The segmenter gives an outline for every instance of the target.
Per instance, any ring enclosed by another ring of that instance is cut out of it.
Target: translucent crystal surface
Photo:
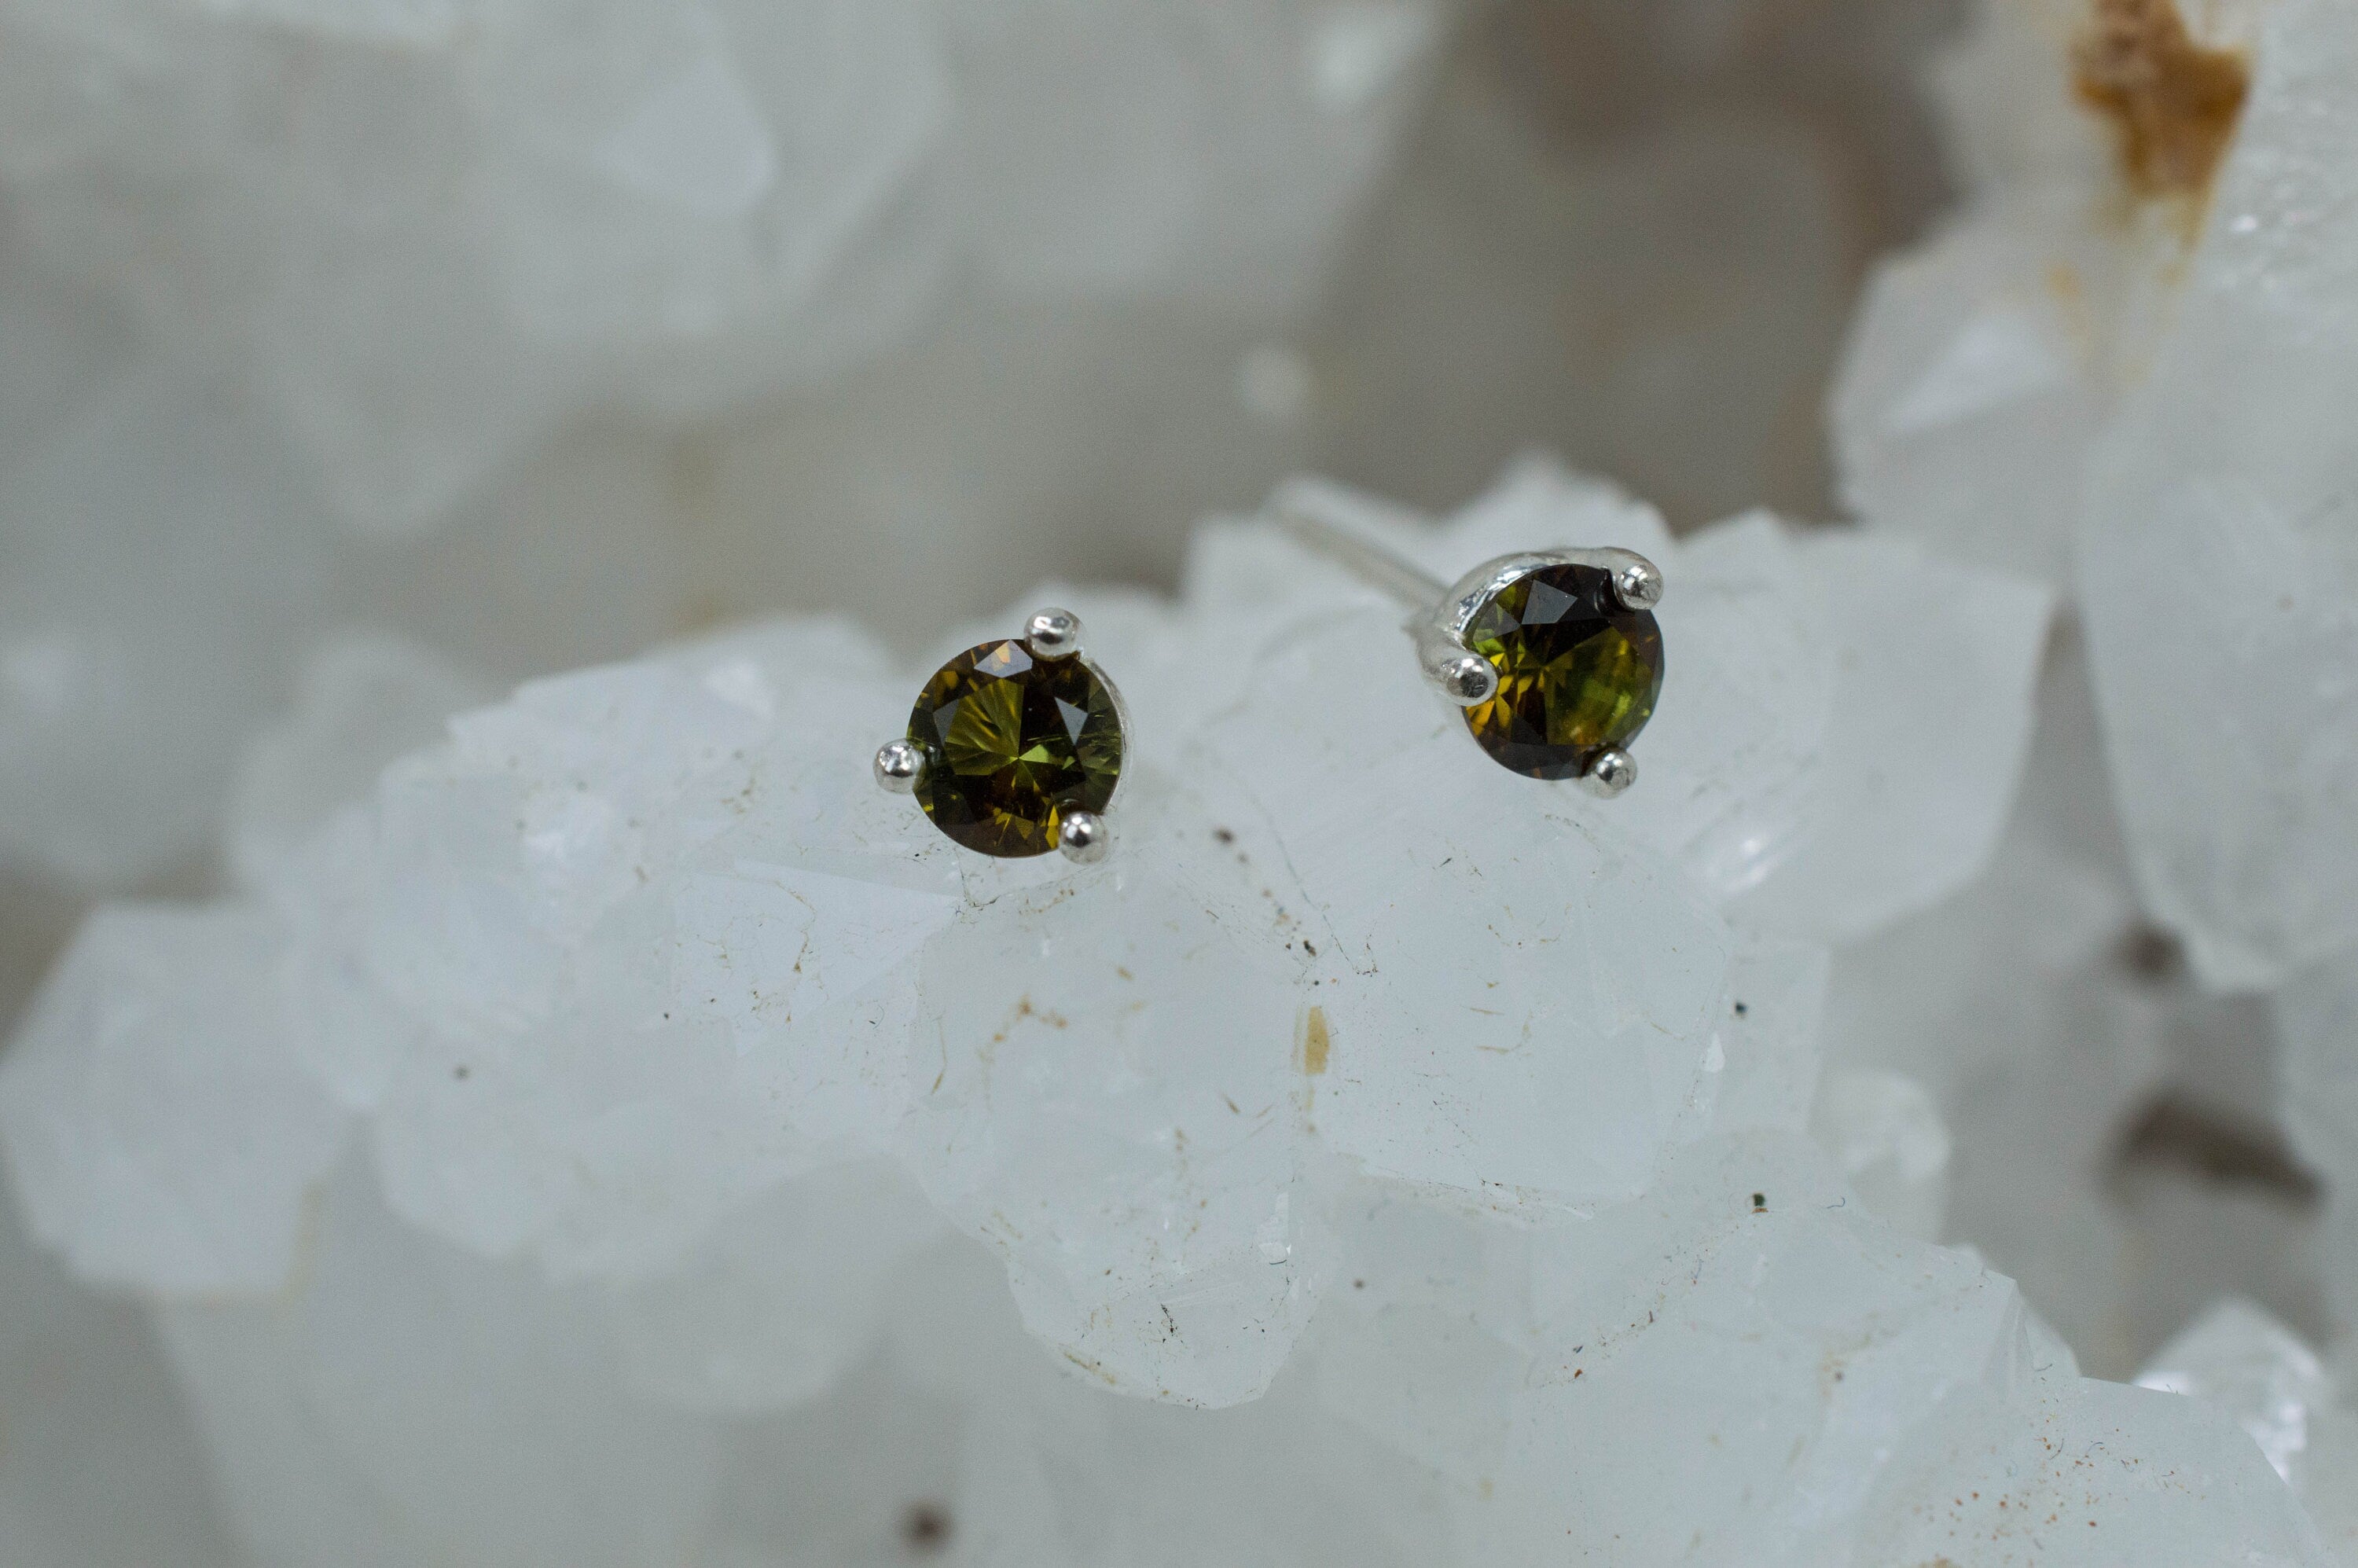
[[[1067,7],[1028,0],[596,0],[591,5],[426,0],[112,0],[98,7],[8,0],[0,92],[0,500],[12,525],[0,604],[0,869],[89,897],[202,867],[243,741],[281,720],[314,645],[354,629],[398,633],[497,684],[617,655],[730,613],[847,601],[884,557],[932,589],[910,611],[968,612],[1018,585],[1031,559],[1163,558],[1195,508],[1244,497],[1299,459],[1303,410],[1257,415],[1233,394],[1240,357],[1259,349],[1302,371],[1298,337],[1357,213],[1425,95],[1454,0]]]
[[[0,1472],[0,1556],[30,1568],[77,1568],[105,1562],[187,1563],[191,1568],[242,1568],[246,1556],[215,1509],[207,1454],[144,1311],[133,1303],[97,1301],[23,1232],[13,1202],[0,1217],[0,1411],[6,1411],[11,1444]]]
[[[1873,524],[2074,579],[2086,624],[2120,807],[2145,903],[2187,939],[2197,971],[2212,986],[2258,989],[2358,939],[2350,773],[2351,554],[2338,506],[2343,457],[2320,423],[2347,402],[2348,191],[2353,107],[2340,89],[2358,38],[2343,8],[2304,2],[2270,7],[2121,6],[2124,61],[2153,95],[2123,106],[2073,50],[2085,21],[2062,5],[1990,6],[1943,74],[1956,147],[1974,192],[1959,222],[1919,254],[1886,265],[1856,328],[1833,415],[1848,499]],[[2199,84],[2245,81],[2238,97]]]
[[[909,338],[958,280],[1014,299],[1218,299],[1272,319],[1298,307],[1339,223],[1382,163],[1449,11],[1436,0],[1169,9],[1130,1],[1091,8],[1085,23],[1029,0],[793,0],[793,4],[383,5],[371,0],[254,0],[194,8],[136,0],[100,10],[22,0],[6,7],[16,48],[0,97],[12,134],[0,172],[27,231],[50,259],[112,284],[165,330],[189,337],[200,320],[256,373],[281,420],[330,476],[340,507],[369,527],[399,530],[436,522],[464,492],[570,416],[603,404],[694,413],[855,365]]]
[[[1812,379],[1877,205],[1907,35],[1931,6],[1480,6],[1437,98],[1425,99],[1446,0],[1200,4],[0,0],[0,914],[141,887],[88,921],[0,1065],[0,1148],[27,1238],[0,1223],[0,1561],[37,1568],[1002,1563],[2319,1563],[2358,1543],[2358,1420],[2348,1409],[2358,1265],[2346,567],[2336,531],[2346,415],[2348,24],[2330,5],[1992,0],[1934,74],[1961,208],[1872,284],[1831,414],[1847,530],[1716,511],[1817,488]],[[1618,801],[1504,775],[1417,675],[1400,606],[1310,555],[1271,517],[1308,508],[1386,541],[1437,577],[1533,545],[1628,545],[1663,565],[1669,680]],[[1132,709],[1110,861],[1007,866],[964,856],[867,774],[928,669],[1068,603]],[[1447,520],[1306,479],[1175,551],[1177,523],[1315,455],[1433,501],[1531,434],[1607,457],[1674,515],[1535,458]],[[633,652],[777,603],[854,607],[873,622],[795,617]],[[1178,599],[1067,579],[1179,567]],[[1539,121],[1498,76],[1576,83]],[[1377,223],[1336,272],[1355,210],[1389,170]]]
[[[2296,1465],[2305,1465],[2310,1410],[2331,1403],[2331,1389],[2316,1353],[2249,1302],[2224,1300],[2171,1340],[2138,1375],[2138,1386],[2198,1397],[2231,1410],[2277,1471],[2290,1479]]]
[[[296,1069],[289,1021],[273,971],[285,933],[260,910],[232,903],[205,911],[121,905],[87,923],[0,1071],[0,1115],[13,1182],[39,1236],[62,1250],[83,1276],[179,1295],[274,1291],[290,1279],[309,1193],[344,1143],[345,1119],[315,1082]]]
[[[359,799],[330,797],[465,698],[467,681],[382,643],[325,654],[293,719],[250,754],[236,828],[252,892],[193,910],[114,909],[91,924],[0,1073],[0,1135],[26,1212],[77,1271],[152,1299],[243,1544],[261,1562],[746,1564],[951,1542],[979,1561],[1530,1561],[1577,1541],[1632,1562],[2004,1561],[2028,1539],[2013,1509],[2071,1515],[2065,1561],[2197,1561],[2225,1541],[2288,1564],[2327,1561],[2300,1507],[2234,1422],[2197,1403],[2093,1385],[2006,1279],[1931,1240],[1952,1187],[1949,1064],[1909,1052],[1904,975],[1874,959],[1997,858],[2049,896],[2026,942],[2080,928],[2093,949],[2119,906],[1999,833],[2025,758],[2047,591],[1879,538],[1804,537],[1758,514],[1672,542],[1646,506],[1539,460],[1437,527],[1368,496],[1303,481],[1280,496],[1384,539],[1443,578],[1518,545],[1628,544],[1662,564],[1668,679],[1633,793],[1608,803],[1498,769],[1422,678],[1401,614],[1262,516],[1206,529],[1179,601],[1048,584],[1130,698],[1137,739],[1103,865],[964,855],[868,771],[922,676],[844,621],[779,621],[525,686],[392,761]],[[1912,846],[1877,858],[1831,834],[1844,820]]]

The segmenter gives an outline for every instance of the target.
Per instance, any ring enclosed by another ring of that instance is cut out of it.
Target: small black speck
[[[952,1534],[952,1520],[946,1508],[932,1502],[914,1503],[905,1510],[902,1524],[903,1540],[914,1552],[930,1553],[943,1550]]]
[[[1748,1015],[1747,1004],[1740,1000],[1734,1002],[1733,1010],[1736,1016],[1741,1018]]]
[[[1756,1192],[1752,1195],[1752,1202],[1755,1212],[1765,1212],[1767,1207],[1765,1193]]]
[[[1237,837],[1232,831],[1225,827],[1215,827],[1213,835],[1216,841],[1223,845],[1234,845]]]
[[[1364,1289],[1366,1285],[1365,1279],[1355,1279],[1353,1284],[1355,1289]]]
[[[1303,945],[1307,953],[1314,957],[1316,956],[1317,951],[1314,946],[1305,938]]]
[[[470,1076],[470,1068],[464,1065],[454,1065],[453,1072],[454,1079],[464,1081]]]

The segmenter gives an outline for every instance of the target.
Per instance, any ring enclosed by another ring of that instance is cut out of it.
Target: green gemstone
[[[1478,608],[1466,630],[1466,643],[1496,670],[1499,685],[1492,699],[1464,710],[1472,735],[1501,766],[1533,778],[1558,780],[1581,776],[1603,748],[1626,746],[1650,719],[1664,670],[1660,629],[1651,611],[1628,610],[1615,598],[1608,571],[1585,564],[1541,567],[1511,581]]]
[[[982,853],[1009,859],[1040,855],[1058,848],[1063,811],[1076,807],[1100,813],[1113,795],[1122,762],[1124,740],[1113,694],[1082,658],[1036,659],[1021,642],[1011,640],[971,648],[943,665],[925,684],[912,713],[907,737],[926,759],[914,793],[928,818],[954,841]]]

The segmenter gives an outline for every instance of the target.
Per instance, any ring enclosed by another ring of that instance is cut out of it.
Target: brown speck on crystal
[[[1301,1053],[1301,1067],[1305,1076],[1319,1076],[1326,1070],[1331,1045],[1329,1028],[1322,1007],[1313,1005],[1308,1009],[1304,1022]]]
[[[2234,132],[2249,88],[2249,64],[2239,52],[2205,47],[2190,35],[2174,0],[2094,0],[2092,18],[2074,49],[2075,89],[2082,102],[2111,123],[2118,146],[2124,174],[2132,189],[2141,196],[2200,196],[2206,192]]]

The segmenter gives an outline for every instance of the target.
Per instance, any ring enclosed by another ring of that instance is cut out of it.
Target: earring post
[[[1399,554],[1350,527],[1302,509],[1298,503],[1289,503],[1277,509],[1276,520],[1297,542],[1412,609],[1431,609],[1445,595],[1450,585]]]

